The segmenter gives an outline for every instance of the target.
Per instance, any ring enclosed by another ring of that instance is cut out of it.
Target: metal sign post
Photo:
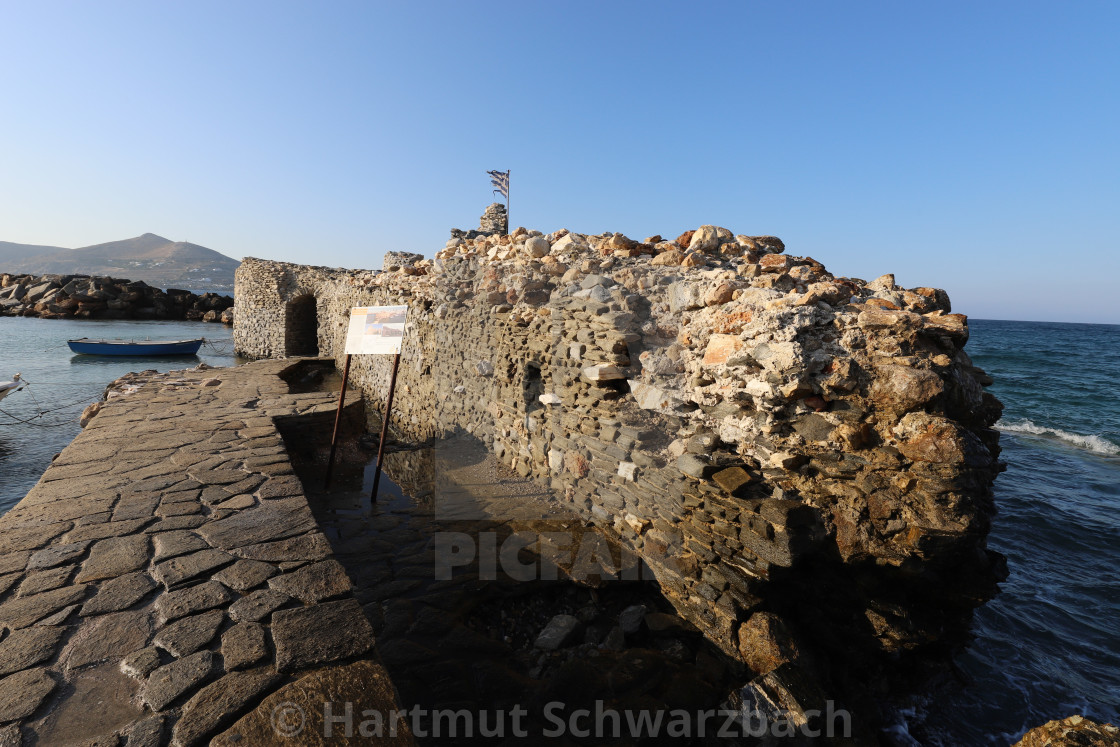
[[[352,354],[393,354],[394,358],[386,405],[384,411],[372,497],[375,501],[380,478],[385,444],[387,437],[393,397],[399,367],[400,355],[405,329],[407,305],[393,306],[356,307],[351,310],[345,346],[346,358],[344,366],[343,379],[333,431],[325,479],[324,490],[329,490],[347,389]]]
[[[378,488],[382,470],[382,463],[385,446],[388,436],[390,416],[400,358],[400,354],[396,353],[394,360],[384,413],[383,412],[381,433],[379,443],[375,475],[371,495],[371,501],[376,502],[378,493]]]

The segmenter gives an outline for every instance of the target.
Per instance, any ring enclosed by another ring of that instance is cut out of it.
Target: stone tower
[[[456,239],[472,239],[480,236],[493,235],[502,235],[508,232],[508,218],[505,205],[495,202],[488,206],[480,218],[480,229],[467,231],[455,228],[451,229],[451,238]]]

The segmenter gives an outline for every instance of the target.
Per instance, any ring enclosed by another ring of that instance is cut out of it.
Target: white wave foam
[[[1083,435],[1066,431],[1059,429],[1040,426],[1028,419],[1012,423],[998,422],[995,427],[999,430],[1009,432],[1051,437],[1095,453],[1112,456],[1120,455],[1120,446],[1098,435]]]

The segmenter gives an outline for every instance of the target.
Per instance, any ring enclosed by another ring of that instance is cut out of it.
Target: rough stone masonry
[[[870,671],[950,647],[965,635],[972,609],[990,597],[1005,572],[1001,556],[985,548],[994,507],[990,488],[1001,467],[996,423],[1002,405],[982,388],[991,381],[965,353],[969,325],[939,288],[899,288],[890,274],[869,282],[832,274],[813,258],[791,256],[777,237],[740,235],[709,224],[672,239],[534,231],[456,233],[432,261],[396,254],[388,272],[334,269],[246,259],[237,272],[234,339],[239,354],[260,358],[320,354],[342,363],[349,308],[362,305],[408,304],[410,308],[392,420],[411,438],[468,431],[524,476],[546,483],[570,508],[643,556],[674,606],[726,651],[756,671],[755,694],[787,704],[814,699],[813,688],[796,684],[807,679],[857,691]],[[351,380],[378,406],[388,385],[388,357],[355,356]]]

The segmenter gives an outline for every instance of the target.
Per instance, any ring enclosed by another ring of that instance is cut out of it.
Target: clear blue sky
[[[894,271],[900,284],[948,288],[956,309],[977,317],[1120,322],[1120,260],[1120,2],[737,2],[733,3],[579,2],[67,2],[0,0],[0,240],[76,247],[150,232],[211,247],[226,254],[352,267],[376,267],[387,249],[435,253],[454,227],[471,228],[492,197],[485,170],[512,170],[512,223],[538,229],[673,235],[707,222],[741,233],[779,235],[793,254],[814,256],[836,273],[867,278]]]

